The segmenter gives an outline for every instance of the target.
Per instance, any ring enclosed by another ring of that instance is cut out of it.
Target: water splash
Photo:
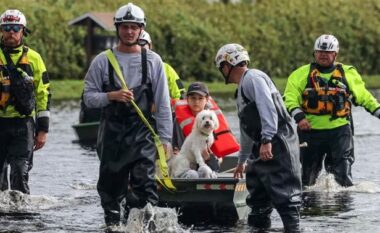
[[[354,185],[354,186],[346,188],[347,191],[355,192],[360,193],[379,193],[380,191],[380,187],[375,184],[375,183],[367,181],[366,181],[359,183]]]
[[[190,229],[183,229],[178,222],[178,215],[175,209],[168,208],[154,207],[150,204],[147,204],[143,209],[139,209],[135,208],[131,209],[129,215],[128,220],[126,225],[116,226],[111,227],[111,231],[119,232],[132,233],[190,233]]]
[[[13,190],[7,190],[0,193],[0,210],[3,214],[10,213],[19,213],[36,212],[40,210],[46,210],[54,208],[65,207],[68,203],[76,201],[72,198],[68,199],[57,198],[55,197],[40,195],[42,196],[35,195],[31,195],[25,194],[19,191]]]
[[[22,192],[16,191],[6,190],[8,191],[0,192],[0,210],[1,212],[10,211],[17,211],[24,210],[30,205],[31,201],[31,200],[30,196],[23,194]]]
[[[333,174],[331,174],[323,173],[317,180],[315,185],[311,186],[306,186],[305,191],[327,192],[329,192],[333,193],[345,191],[349,192],[366,193],[379,193],[380,191],[380,187],[375,184],[375,183],[368,181],[361,182],[353,185],[354,186],[348,187],[344,187],[339,185],[335,180]]]

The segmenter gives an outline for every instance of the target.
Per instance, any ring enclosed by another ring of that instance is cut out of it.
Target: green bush
[[[222,1],[198,0],[136,0],[132,1],[144,9],[148,22],[147,30],[152,36],[155,51],[159,53],[165,61],[171,64],[184,80],[196,80],[213,81],[222,79],[213,62],[217,49],[225,43],[239,43],[246,47],[250,53],[252,62],[251,66],[261,69],[275,77],[287,77],[296,67],[312,61],[313,45],[316,38],[320,35],[326,33],[334,34],[340,41],[339,61],[356,66],[360,73],[367,75],[380,74],[380,61],[377,57],[380,51],[380,21],[378,16],[380,12],[380,0],[317,0],[290,0],[286,1],[272,0],[244,0],[234,4],[227,0]],[[86,61],[84,47],[85,28],[68,26],[69,21],[90,11],[113,12],[119,7],[127,2],[119,0],[109,1],[105,0],[89,1],[63,0],[18,0],[3,0],[0,9],[2,13],[7,7],[19,9],[25,13],[32,33],[26,40],[27,44],[40,53],[44,59],[52,79],[82,79],[86,71]]]

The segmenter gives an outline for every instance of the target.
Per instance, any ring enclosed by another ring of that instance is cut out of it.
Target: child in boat
[[[204,83],[200,82],[193,82],[189,87],[186,96],[187,104],[181,107],[174,106],[176,116],[179,116],[179,114],[184,114],[184,112],[191,112],[191,116],[189,116],[189,119],[194,119],[197,114],[203,110],[208,108],[207,104],[209,100],[209,92],[207,87]],[[192,124],[194,120],[187,120],[188,118],[181,122],[178,122],[179,117],[175,117],[174,124],[174,129],[172,142],[173,150],[174,155],[178,153],[185,139],[185,124]],[[212,170],[217,172],[219,170],[222,159],[215,156],[209,148],[204,148],[202,155],[207,164]],[[188,177],[184,174],[184,178],[191,178],[193,177]],[[189,130],[193,127],[188,127]],[[187,135],[191,132],[187,132],[186,135]],[[183,101],[180,103],[184,103]]]

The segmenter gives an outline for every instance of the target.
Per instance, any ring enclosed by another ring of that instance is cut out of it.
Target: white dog
[[[205,148],[209,147],[213,144],[214,140],[213,131],[219,127],[219,122],[217,117],[214,111],[210,110],[203,110],[196,116],[192,130],[192,132],[186,137],[184,142],[179,153],[172,158],[169,162],[170,173],[172,177],[177,178],[217,178],[216,173],[211,170],[209,166],[207,166],[202,156],[202,152]],[[197,165],[200,167],[196,170]]]

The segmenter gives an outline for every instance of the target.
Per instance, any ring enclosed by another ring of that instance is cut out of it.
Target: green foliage
[[[297,67],[313,60],[312,54],[314,41],[321,34],[332,33],[340,40],[340,50],[338,61],[354,65],[362,75],[380,74],[380,61],[377,57],[380,52],[380,17],[380,0],[317,0],[290,0],[286,1],[272,0],[243,0],[238,3],[236,1],[184,0],[134,0],[133,2],[143,8],[146,14],[148,24],[147,28],[153,40],[154,50],[160,54],[164,60],[172,65],[184,80],[199,80],[208,81],[223,80],[213,63],[214,57],[219,47],[227,43],[240,43],[249,50],[252,62],[251,66],[256,67],[275,77],[286,77]],[[104,0],[83,1],[71,0],[2,0],[0,7],[1,13],[7,8],[17,8],[25,13],[32,33],[26,40],[27,44],[42,55],[52,79],[60,79],[64,77],[72,79],[80,79],[84,77],[86,66],[84,47],[84,38],[86,34],[84,27],[68,26],[69,21],[90,11],[113,12],[119,7],[127,2],[119,0],[110,1]]]
[[[68,79],[64,80],[52,80],[50,84],[50,88],[52,91],[52,100],[56,100],[79,99],[82,93],[83,88],[83,84],[84,84],[82,80],[71,80]]]
[[[84,84],[82,80],[72,80],[67,79],[63,80],[51,80],[51,90],[53,90],[52,97],[53,100],[79,99],[81,95],[83,88]],[[221,96],[219,95],[229,96],[232,98],[237,87],[236,85],[232,84],[227,85],[223,82],[205,82],[212,96]],[[363,76],[363,79],[368,89],[380,89],[380,81],[379,83],[380,76]],[[273,78],[273,81],[282,94],[286,85],[287,79],[282,77],[283,78]],[[192,81],[184,81],[183,83],[186,89],[187,89],[191,82]]]

